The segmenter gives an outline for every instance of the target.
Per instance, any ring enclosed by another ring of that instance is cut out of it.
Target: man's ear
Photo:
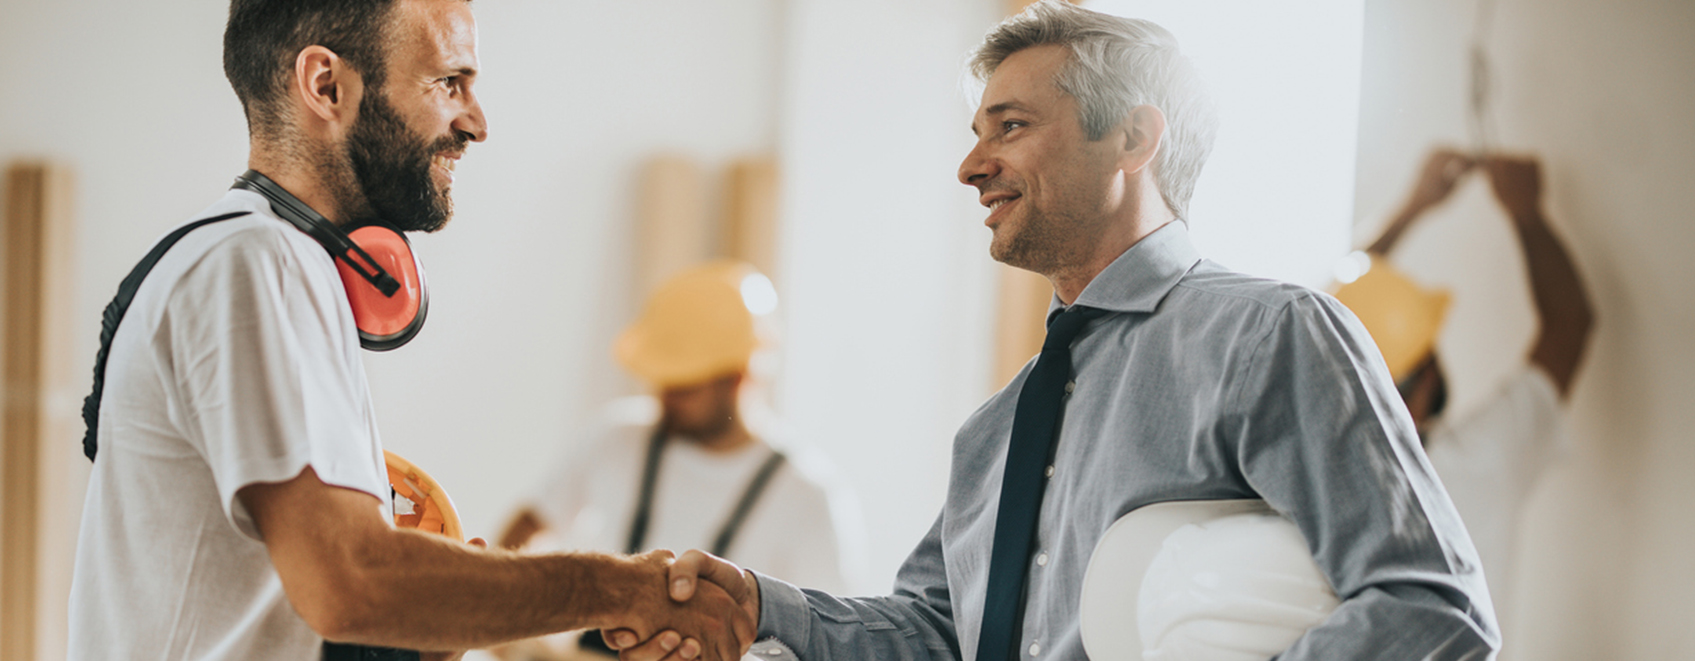
[[[1126,120],[1117,127],[1123,140],[1123,145],[1120,160],[1121,169],[1128,173],[1137,173],[1152,164],[1159,151],[1166,127],[1165,118],[1162,111],[1152,105],[1142,105],[1132,108]]]
[[[295,95],[301,104],[308,122],[318,122],[333,125],[345,125],[354,118],[362,89],[362,78],[345,61],[332,51],[322,46],[313,45],[304,49],[297,55],[293,79]]]

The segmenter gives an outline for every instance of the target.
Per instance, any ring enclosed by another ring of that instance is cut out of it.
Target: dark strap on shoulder
[[[648,444],[636,507],[625,552],[633,555],[645,551],[645,538],[651,521],[652,505],[660,465],[668,435],[668,427],[663,423],[656,425]],[[710,549],[711,554],[722,556],[733,542],[745,520],[767,487],[771,479],[786,460],[783,454],[773,449],[768,457],[751,478],[728,518],[720,528]]]
[[[625,553],[634,554],[644,551],[645,537],[651,521],[652,504],[661,460],[669,434],[667,425],[662,421],[656,426],[648,444],[637,502]],[[712,554],[722,557],[734,540],[745,520],[767,487],[771,479],[786,460],[782,453],[774,450],[755,473],[737,503],[729,518],[720,529],[710,550]],[[579,648],[614,656],[618,653],[607,646],[599,630],[585,631],[579,640]]]
[[[627,554],[636,554],[642,552],[651,517],[652,501],[656,485],[658,470],[668,434],[668,426],[662,421],[655,427],[648,444],[641,483],[639,487],[637,504],[625,550]]]
[[[196,221],[176,229],[159,242],[132,270],[121,283],[114,298],[103,310],[99,347],[94,367],[92,392],[85,398],[82,413],[86,428],[83,444],[85,454],[92,462],[96,456],[99,407],[104,385],[104,375],[110,349],[116,331],[143,280],[165,253],[187,233],[206,225],[247,215],[250,211],[237,211]]]
[[[711,554],[723,557],[734,540],[745,520],[776,472],[786,461],[785,455],[773,449],[770,455],[751,479],[730,517],[723,525],[711,549]]]

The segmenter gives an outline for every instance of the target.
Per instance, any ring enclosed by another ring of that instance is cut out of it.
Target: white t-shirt
[[[98,428],[99,453],[94,464],[81,525],[69,610],[70,659],[278,659],[319,659],[322,641],[292,609],[250,517],[235,494],[246,485],[291,480],[310,465],[323,482],[372,494],[387,508],[389,493],[355,326],[339,277],[327,252],[311,238],[275,216],[256,192],[232,191],[196,219],[246,209],[251,215],[206,225],[187,234],[163,256],[141,285],[111,344]]]
[[[857,529],[841,523],[855,519],[851,513],[832,512],[832,494],[793,460],[778,468],[724,555],[733,561],[802,586],[840,593],[857,584]],[[548,472],[527,503],[555,532],[552,536],[562,549],[624,552],[635,510],[652,427],[625,425],[612,428],[599,442],[567,457]],[[770,446],[760,441],[730,453],[711,453],[686,440],[674,437],[667,442],[658,473],[650,520],[644,543],[646,549],[709,550],[755,473],[771,454]]]
[[[1517,549],[1517,534],[1523,508],[1540,476],[1564,453],[1567,444],[1561,431],[1561,408],[1557,388],[1540,367],[1527,364],[1502,384],[1501,388],[1463,417],[1439,420],[1432,428],[1426,450],[1432,464],[1455,505],[1479,554],[1497,613],[1505,616],[1511,591],[1512,569]]]

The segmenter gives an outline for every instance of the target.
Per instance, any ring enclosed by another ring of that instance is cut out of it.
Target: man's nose
[[[481,142],[486,140],[488,134],[487,123],[479,101],[474,96],[470,96],[468,108],[452,123],[452,128],[457,132],[467,136],[470,141]]]
[[[994,160],[984,155],[981,143],[978,143],[967,155],[960,165],[958,172],[958,180],[963,184],[975,186],[984,181],[993,177],[997,170]]]

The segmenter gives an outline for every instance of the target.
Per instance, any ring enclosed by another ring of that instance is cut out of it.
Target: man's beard
[[[1014,223],[1003,223],[991,241],[990,252],[993,259],[1007,265],[1046,275],[1054,272],[1071,257],[1070,232],[1076,223],[1057,223],[1033,210],[1025,209],[1025,214]]]
[[[452,216],[453,206],[450,188],[436,186],[430,171],[435,154],[462,152],[468,139],[456,133],[436,139],[433,143],[417,136],[387,103],[380,90],[371,90],[361,102],[359,116],[350,129],[345,152],[357,190],[362,192],[369,209],[381,219],[404,231],[434,232],[442,228]]]
[[[667,418],[665,424],[669,433],[693,439],[698,441],[715,438],[731,428],[734,423],[736,411],[734,406],[728,406],[702,419],[685,422],[672,418]]]

